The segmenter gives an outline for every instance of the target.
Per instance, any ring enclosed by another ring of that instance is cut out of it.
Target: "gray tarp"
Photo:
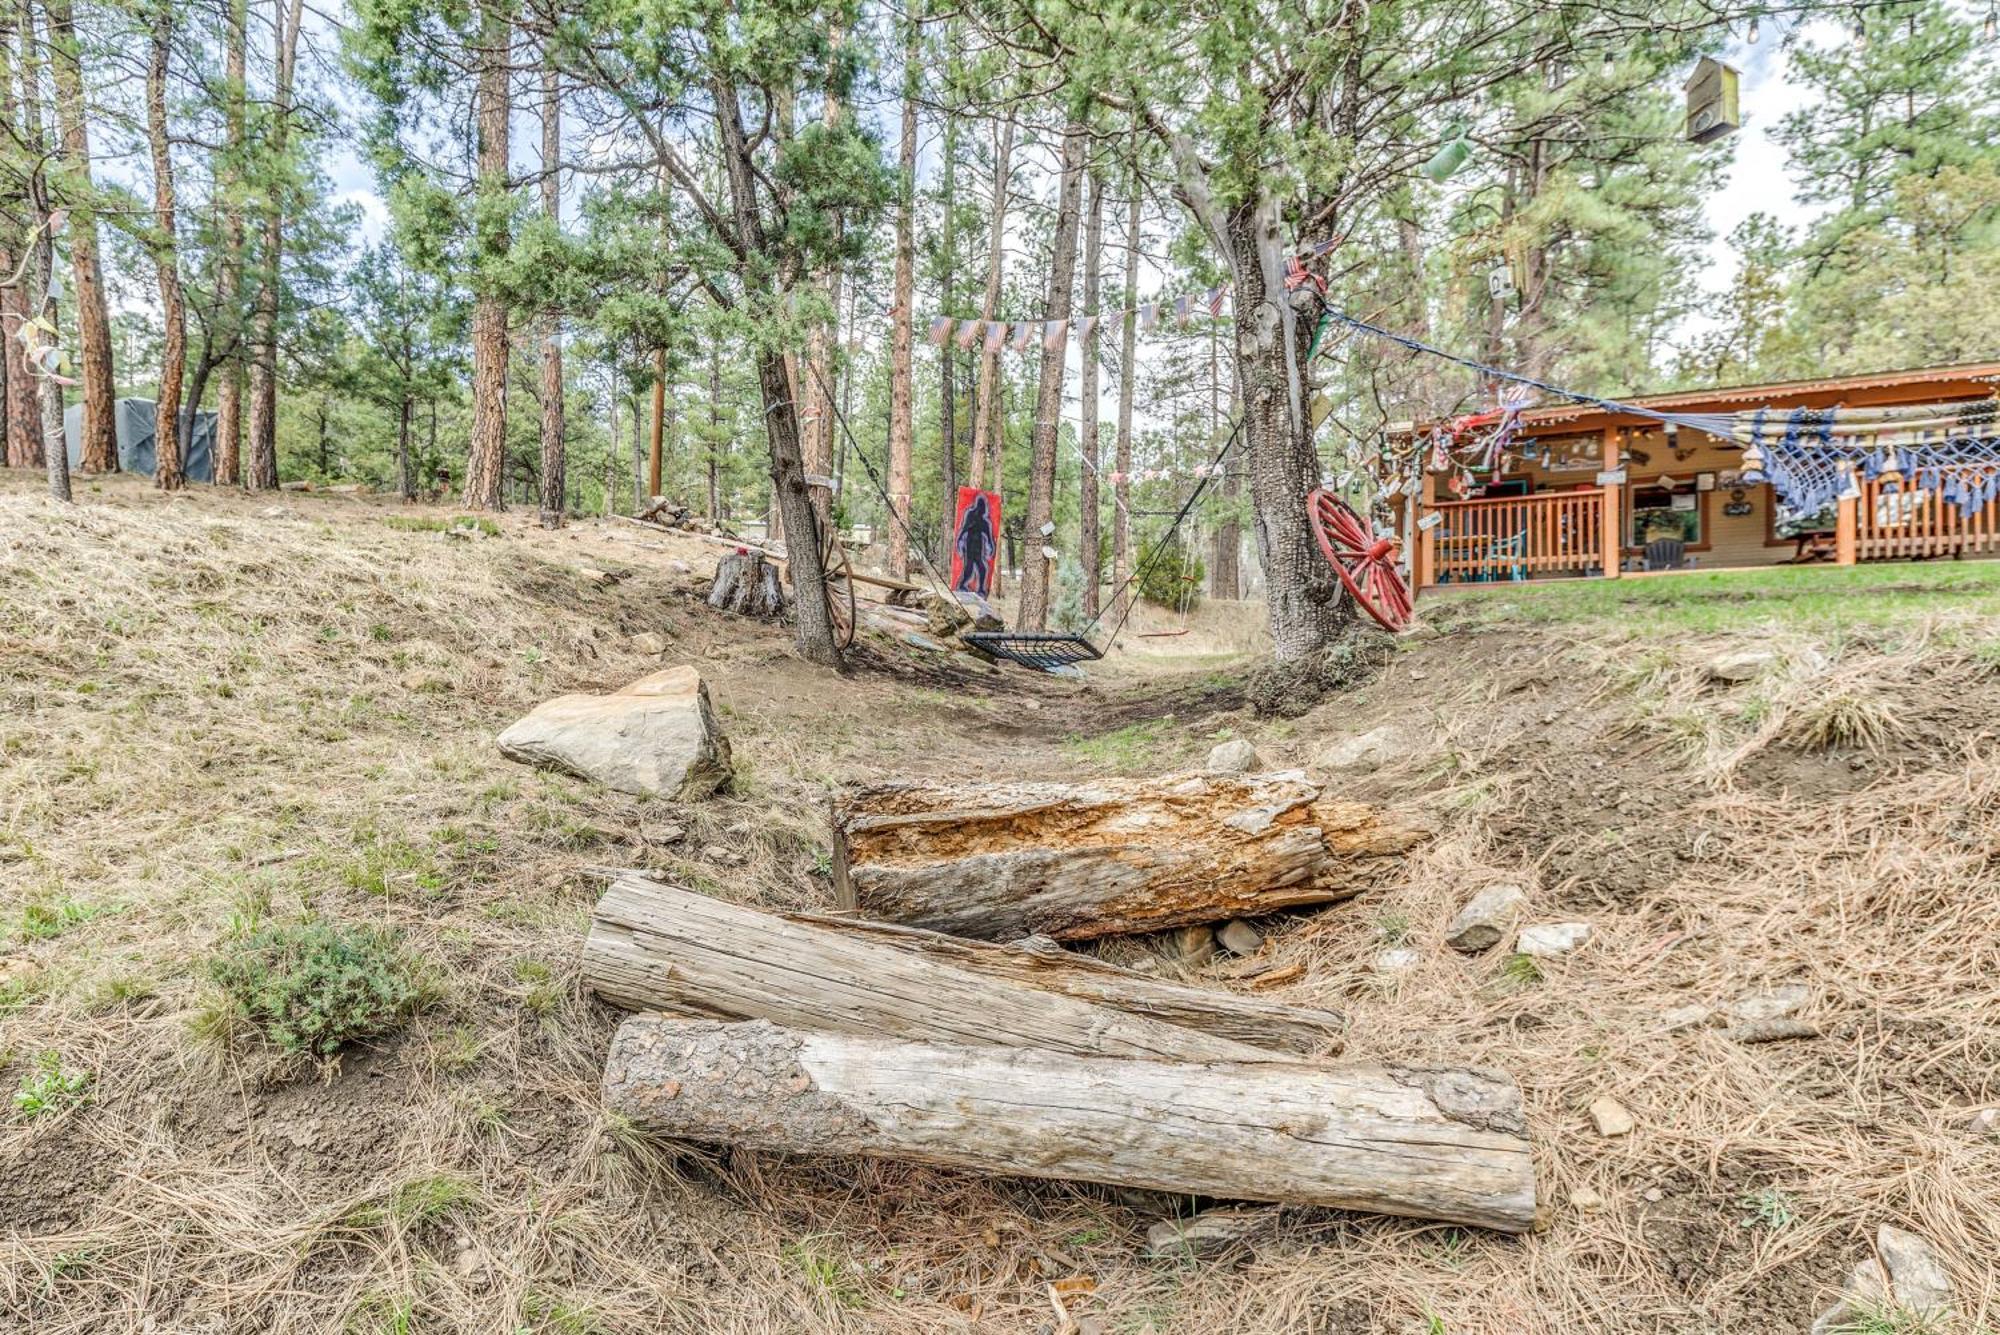
[[[119,463],[122,470],[151,476],[155,465],[156,401],[126,397],[115,402],[115,423]],[[183,475],[187,480],[205,483],[213,481],[213,448],[216,432],[217,415],[212,412],[191,413],[184,410],[181,416],[181,446]],[[80,466],[82,407],[80,403],[67,408],[64,418],[65,439],[71,468]]]

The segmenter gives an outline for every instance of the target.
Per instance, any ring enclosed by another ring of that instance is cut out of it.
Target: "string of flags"
[[[1184,327],[1201,312],[1213,319],[1223,318],[1233,296],[1226,282],[1201,292],[1184,294],[1171,299],[1157,299],[1109,314],[1023,320],[1001,320],[940,315],[930,321],[927,340],[940,348],[951,342],[964,352],[979,346],[986,354],[997,354],[1008,348],[1020,354],[1036,348],[1061,352],[1072,335],[1081,341],[1102,321],[1120,322],[1136,316],[1139,332],[1153,332],[1168,318],[1177,327]],[[1325,257],[1345,239],[1337,235],[1288,259],[1286,289],[1311,281],[1324,291],[1324,282],[1305,268],[1305,262]]]

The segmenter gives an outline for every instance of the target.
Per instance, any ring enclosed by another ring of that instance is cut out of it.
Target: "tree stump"
[[[768,561],[758,552],[740,549],[719,561],[707,603],[712,608],[760,618],[775,618],[783,612],[783,595],[776,564]]]

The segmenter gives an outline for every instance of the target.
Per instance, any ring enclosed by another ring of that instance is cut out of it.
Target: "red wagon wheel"
[[[1318,546],[1355,602],[1385,629],[1398,633],[1409,624],[1414,606],[1407,583],[1395,564],[1397,544],[1393,538],[1375,538],[1369,524],[1347,503],[1327,488],[1318,488],[1308,497],[1308,509]]]

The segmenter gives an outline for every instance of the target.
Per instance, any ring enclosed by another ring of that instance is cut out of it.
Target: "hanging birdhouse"
[[[1695,143],[1708,143],[1727,136],[1740,128],[1739,71],[1710,57],[1702,57],[1685,84],[1686,104],[1686,140]]]

